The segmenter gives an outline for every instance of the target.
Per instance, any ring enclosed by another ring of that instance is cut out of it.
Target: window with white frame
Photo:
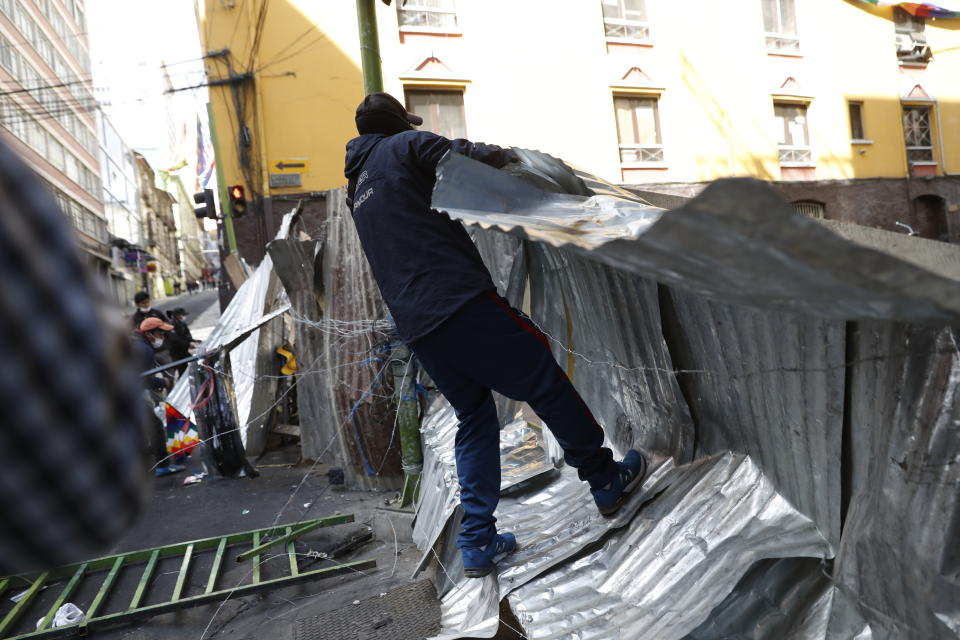
[[[399,23],[400,27],[423,27],[440,30],[453,31],[457,29],[457,21],[454,0],[403,0],[397,4]]]
[[[650,38],[650,33],[645,4],[645,0],[601,0],[602,5],[606,37],[610,39],[622,39],[647,42]]]
[[[800,47],[797,26],[795,0],[761,0],[762,6],[767,49],[771,51],[788,52],[797,52]]]
[[[934,162],[930,110],[929,106],[905,106],[903,108],[903,125],[908,161],[912,163],[930,163]]]
[[[806,104],[782,103],[774,103],[774,111],[779,150],[779,161],[782,166],[809,166],[812,162],[812,155],[810,147],[807,119],[807,108]]]
[[[422,130],[428,130],[451,139],[466,138],[465,113],[464,109],[463,92],[459,90],[407,89],[405,92],[406,106],[409,111],[423,118]]]
[[[640,97],[614,96],[614,105],[617,127],[621,164],[644,163],[662,163],[664,159],[658,108],[658,99],[654,97]]]

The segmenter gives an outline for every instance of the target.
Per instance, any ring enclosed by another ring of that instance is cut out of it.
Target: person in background
[[[187,315],[186,309],[180,307],[170,310],[171,323],[174,329],[167,334],[167,345],[170,355],[171,361],[174,362],[190,357],[191,354],[189,350],[194,341],[192,335],[185,319]],[[181,375],[188,365],[187,362],[177,366],[177,370]]]
[[[169,322],[167,317],[162,311],[152,308],[150,295],[145,291],[140,291],[135,294],[134,301],[137,309],[131,317],[133,328],[138,329],[143,321],[147,318],[152,317],[158,318],[165,323]]]
[[[166,430],[163,423],[153,411],[172,386],[173,378],[164,372],[143,377],[145,414],[143,428],[148,451],[154,458],[154,475],[161,476],[180,471],[184,468],[167,462],[168,456],[166,448]],[[158,359],[157,354],[163,351],[168,334],[173,331],[174,327],[158,318],[151,317],[144,320],[131,336],[131,345],[137,365],[142,373],[160,367],[164,363]]]

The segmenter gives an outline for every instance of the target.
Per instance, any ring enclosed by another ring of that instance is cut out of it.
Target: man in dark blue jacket
[[[460,139],[452,140],[412,127],[423,122],[387,93],[368,95],[358,107],[355,120],[360,136],[347,143],[345,174],[348,179],[348,199],[362,247],[402,338],[411,346],[425,370],[455,410],[459,421],[455,451],[464,514],[458,542],[468,578],[489,575],[497,562],[517,547],[512,533],[496,534],[494,513],[500,492],[499,422],[491,390],[527,403],[551,430],[564,450],[566,460],[588,484],[602,515],[613,515],[646,475],[647,462],[638,451],[630,451],[622,462],[614,462],[610,449],[603,447],[603,431],[552,355],[546,336],[528,319],[499,296],[475,245],[461,224],[430,208],[437,164],[447,152],[461,153],[499,169],[518,157],[509,149]]]

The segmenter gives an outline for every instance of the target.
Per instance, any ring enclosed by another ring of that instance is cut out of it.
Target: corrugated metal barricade
[[[954,329],[960,316],[960,249],[940,243],[817,222],[797,215],[767,187],[752,180],[722,181],[670,212],[542,154],[522,152],[526,165],[512,176],[456,155],[442,161],[433,205],[474,228],[478,244],[503,293],[528,312],[552,340],[556,354],[619,451],[638,446],[670,457],[613,522],[597,518],[585,486],[567,469],[507,488],[497,514],[500,528],[515,532],[522,547],[491,579],[465,581],[450,543],[456,524],[456,487],[450,476],[453,415],[441,401],[426,416],[424,484],[414,539],[441,566],[445,637],[492,637],[497,627],[499,599],[506,597],[529,638],[948,638],[960,631],[957,537],[960,520],[960,361]],[[557,456],[546,430],[538,439],[547,463]],[[513,421],[512,405],[503,401],[504,423]]]
[[[327,216],[319,238],[309,238],[302,233],[275,240],[267,248],[292,305],[292,347],[298,361],[297,396],[303,457],[344,468],[350,485],[361,488],[398,488],[403,482],[399,456],[399,438],[395,429],[395,403],[389,363],[393,337],[380,294],[361,249],[342,190],[327,192]]]

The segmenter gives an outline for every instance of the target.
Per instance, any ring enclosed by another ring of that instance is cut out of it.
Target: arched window
[[[822,202],[811,200],[800,200],[792,202],[793,209],[797,214],[812,218],[823,219],[825,212],[825,204]]]

